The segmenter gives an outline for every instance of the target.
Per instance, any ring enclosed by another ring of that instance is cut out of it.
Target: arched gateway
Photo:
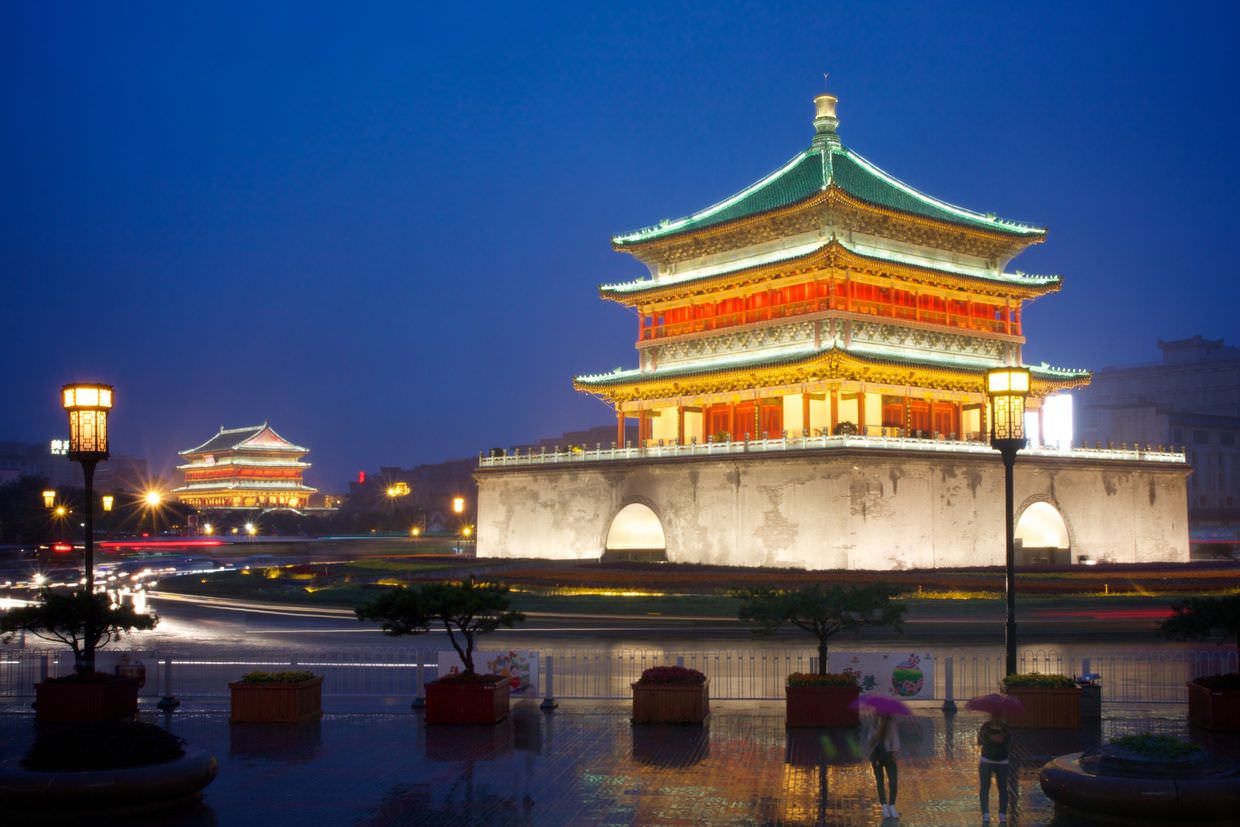
[[[1020,546],[1020,563],[1036,565],[1068,565],[1071,561],[1071,542],[1067,526],[1059,510],[1051,502],[1039,501],[1031,504],[1021,515],[1015,527],[1015,537]]]
[[[666,561],[666,540],[662,524],[655,512],[647,505],[640,503],[630,503],[622,508],[613,519],[607,534],[603,556],[605,560],[623,560]]]

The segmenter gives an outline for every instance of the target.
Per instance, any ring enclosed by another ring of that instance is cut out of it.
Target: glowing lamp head
[[[163,496],[160,492],[153,490],[145,492],[143,499],[146,506],[150,508],[154,508],[160,506],[163,500]]]
[[[452,509],[455,514],[463,514],[465,507],[465,498],[458,496],[453,498],[452,503]]]
[[[472,526],[464,526],[461,533],[463,537],[468,538],[472,535],[473,531]]]
[[[209,523],[205,523],[203,527],[203,531],[206,536],[212,536],[215,531],[213,524]]]
[[[1006,367],[990,370],[987,374],[987,394],[989,407],[992,443],[998,441],[1015,441],[1024,442],[1026,438],[1024,422],[1025,410],[1025,402],[1030,390],[1030,375],[1028,369],[1016,367]]]
[[[102,508],[104,512],[111,512],[113,509],[115,499],[114,495],[106,494],[101,497]]]
[[[98,461],[108,458],[108,415],[113,405],[113,386],[96,383],[72,383],[62,387],[62,404],[69,416],[69,458],[75,461],[90,460]]]
[[[52,509],[55,504],[56,492],[53,490],[44,490],[42,493],[42,497],[45,508]]]
[[[386,490],[386,494],[389,498],[393,498],[397,496],[397,489],[393,486],[389,486]]]
[[[245,530],[248,535],[253,536],[257,534],[257,529],[256,525],[248,521],[245,525]]]
[[[420,527],[415,526],[410,529],[410,535],[415,538],[419,537],[421,533]]]
[[[55,515],[58,517],[64,517],[67,515],[68,511],[67,507],[63,505],[58,505],[54,510]]]

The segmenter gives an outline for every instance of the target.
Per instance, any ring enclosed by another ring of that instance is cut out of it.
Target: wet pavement
[[[134,827],[206,827],[210,825],[355,825],[361,827],[429,825],[979,825],[975,734],[982,717],[964,713],[948,718],[930,707],[900,722],[898,821],[882,820],[869,767],[861,761],[857,730],[785,730],[781,703],[715,703],[706,727],[631,726],[628,703],[566,701],[553,714],[542,713],[534,701],[519,701],[508,721],[495,727],[427,727],[415,713],[328,713],[320,722],[298,725],[230,725],[224,707],[193,707],[167,715],[142,714],[218,757],[221,771],[198,805],[173,812],[126,819]],[[1240,736],[1219,737],[1187,726],[1181,704],[1109,708],[1101,726],[1088,731],[1018,731],[1014,746],[1016,810],[1008,822],[1014,825],[1077,825],[1076,821],[1058,818],[1037,784],[1038,769],[1052,756],[1079,750],[1116,735],[1151,731],[1193,738],[1222,754],[1240,759]],[[33,735],[33,717],[12,707],[0,717],[0,759],[21,755]]]

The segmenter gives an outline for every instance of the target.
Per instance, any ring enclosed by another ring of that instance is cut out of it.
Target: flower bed
[[[230,722],[235,723],[295,723],[320,718],[322,714],[322,678],[307,672],[284,672],[274,673],[250,672],[239,681],[230,683],[231,703]]]
[[[786,688],[786,726],[794,728],[807,727],[847,727],[859,725],[859,711],[850,707],[860,695],[855,676],[851,674],[830,674],[794,673],[788,676]]]
[[[1021,728],[1077,729],[1081,723],[1081,690],[1070,677],[1061,675],[1029,673],[1009,675],[1003,682],[1003,692],[1017,699],[1022,703],[1022,711],[1009,713],[1006,719],[1011,727]]]
[[[1212,731],[1240,731],[1240,674],[1235,673],[1199,677],[1187,684],[1189,696],[1188,719],[1192,723]]]
[[[709,713],[709,683],[705,675],[699,671],[670,665],[670,667],[653,667],[644,671],[640,680],[632,685],[633,693],[633,723],[657,723],[702,724]]]
[[[505,719],[509,713],[509,682],[501,676],[493,675],[460,674],[441,678],[426,684],[426,723],[431,724],[465,724],[494,725]]]
[[[96,672],[85,675],[75,674],[58,678],[52,678],[36,684],[36,717],[39,722],[71,722],[78,723],[112,721],[132,718],[137,711],[138,680]]]

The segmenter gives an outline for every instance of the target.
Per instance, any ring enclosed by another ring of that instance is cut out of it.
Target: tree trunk
[[[818,675],[824,675],[828,674],[827,661],[828,663],[828,643],[824,640],[820,640],[818,646]]]

